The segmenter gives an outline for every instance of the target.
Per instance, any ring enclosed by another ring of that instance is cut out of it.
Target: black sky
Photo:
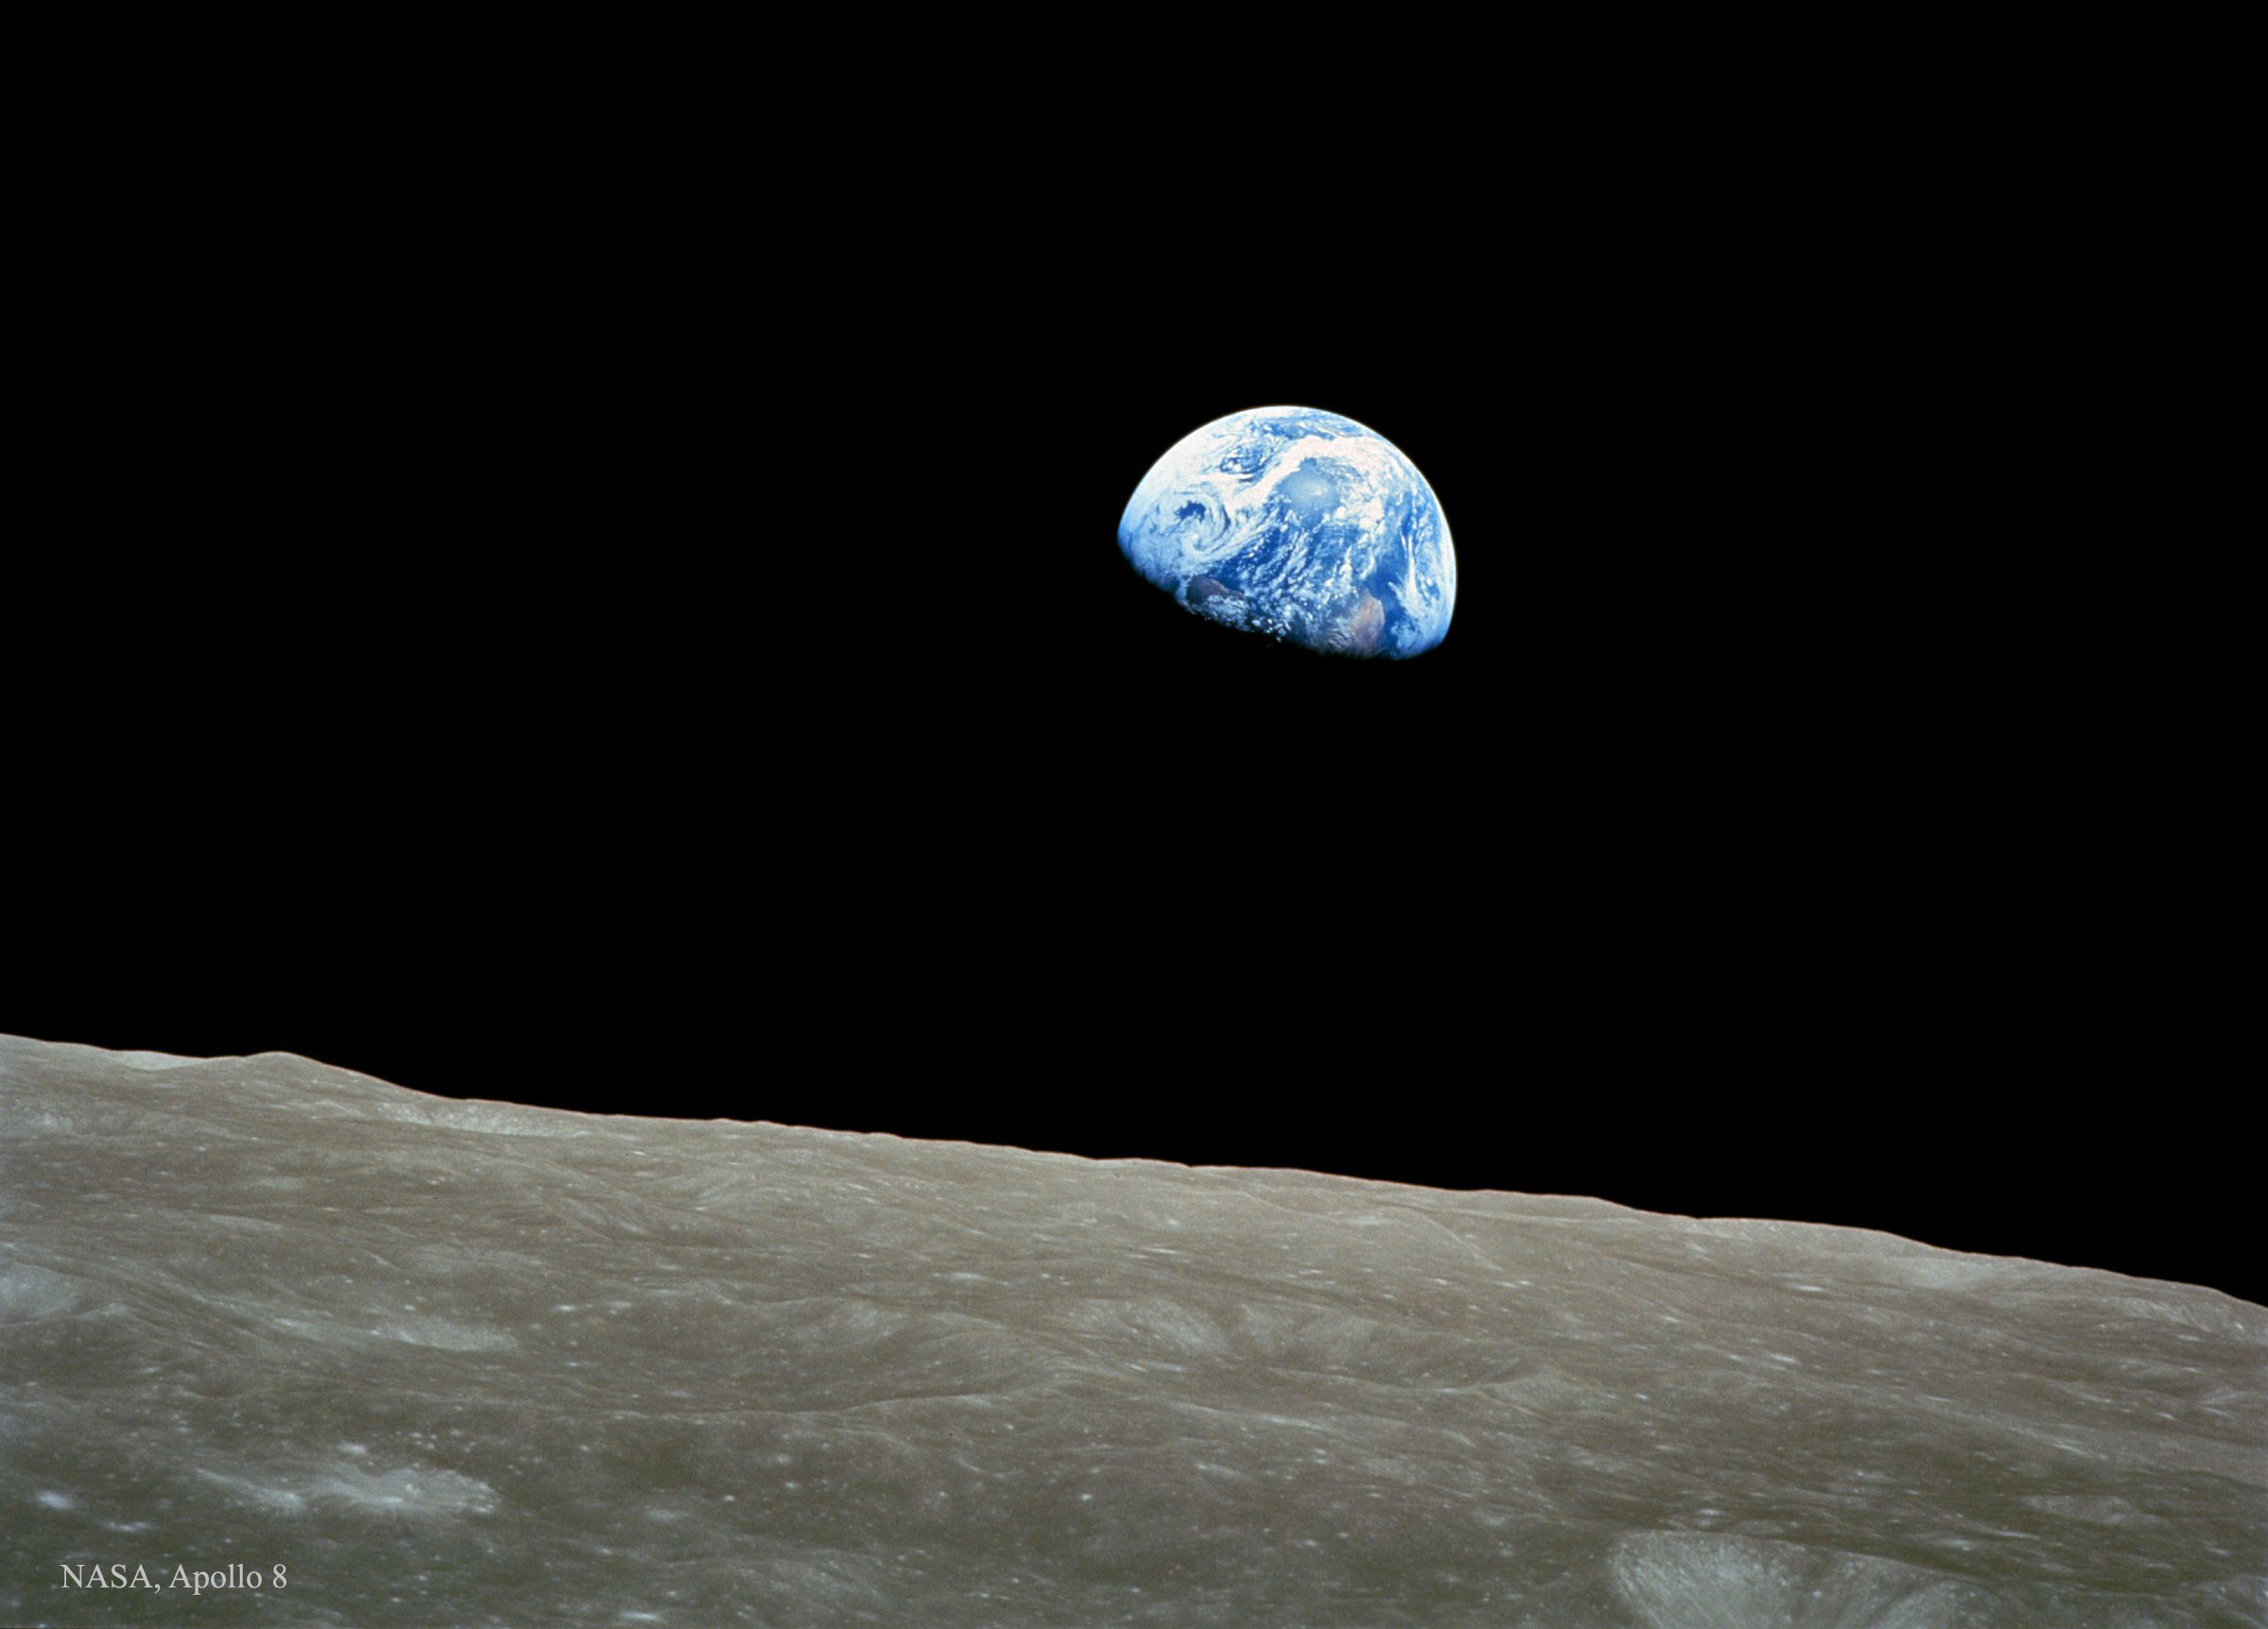
[[[1634,175],[1681,209],[1608,208],[1597,187],[1402,190],[1413,231],[1368,245],[1321,220],[1178,208],[1174,190],[1095,183],[1113,207],[1080,209],[1069,157],[1021,180],[962,158],[896,192],[770,199],[743,231],[641,191],[635,238],[592,231],[610,206],[581,185],[508,212],[350,198],[385,258],[312,258],[256,286],[183,263],[175,304],[200,322],[120,334],[116,363],[152,383],[87,467],[101,534],[58,540],[56,588],[11,603],[23,827],[0,1030],[198,1055],[289,1049],[426,1090],[630,1112],[741,1117],[1203,1162],[1298,1165],[1414,1182],[1599,1194],[1643,1208],[1879,1226],[1939,1243],[2263,1291],[2235,1248],[2243,1153],[2215,1131],[2195,1002],[2153,958],[2115,790],[2149,771],[2116,728],[2113,664],[2061,619],[2052,556],[1996,479],[2020,369],[1957,289],[1837,249],[1815,194],[1699,207],[1658,169]],[[1388,436],[1424,470],[1451,519],[1462,582],[1449,643],[1407,664],[1335,664],[1202,626],[1131,575],[1113,545],[1126,495],[1168,444],[1223,412],[1282,402],[1345,412]],[[119,537],[177,539],[125,562]]]

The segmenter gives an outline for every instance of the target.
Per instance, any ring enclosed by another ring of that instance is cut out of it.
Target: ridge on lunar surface
[[[608,1117],[430,1097],[288,1055],[181,1060],[0,1038],[0,1620],[52,1623],[1169,1625],[1486,1625],[1496,1629],[1993,1629],[2268,1624],[2268,1311],[2204,1288],[1942,1250],[1851,1228],[1654,1215],[1590,1199],[1435,1191],[1282,1170],[1196,1169],[754,1123]],[[60,1565],[288,1569],[288,1591],[69,1588]]]

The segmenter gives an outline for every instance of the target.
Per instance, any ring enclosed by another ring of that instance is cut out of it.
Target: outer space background
[[[1960,280],[1929,274],[1949,232],[1974,249],[1988,221],[1916,216],[1891,253],[1824,204],[1797,223],[1772,192],[1701,188],[1667,157],[1607,192],[1554,165],[1480,209],[1469,164],[1362,168],[1422,229],[1374,243],[1252,203],[1210,237],[1124,149],[1060,152],[1004,123],[855,191],[838,167],[771,171],[744,240],[690,207],[699,183],[509,185],[443,144],[336,166],[284,222],[255,186],[183,209],[176,276],[118,319],[104,354],[144,385],[81,452],[85,517],[9,605],[19,832],[0,1032],[196,1055],[290,1050],[426,1091],[1602,1197],[1654,1210],[1828,1222],[2265,1295],[2242,1232],[2249,1153],[2217,1129],[2227,974],[2190,952],[2171,912],[2195,891],[2161,787],[2179,770],[2130,687],[2132,639],[2101,618],[2097,562],[2024,506],[2047,355],[2008,315],[2021,277],[1985,254]],[[1112,540],[1126,494],[1167,445],[1223,412],[1284,402],[1350,414],[1400,446],[1440,495],[1459,553],[1460,597],[1448,643],[1406,664],[1336,664],[1202,626],[1132,576]]]
[[[43,403],[38,489],[0,592],[0,684],[9,726],[0,1034],[200,1056],[284,1051],[443,1096],[1580,1197],[1685,1216],[1790,1219],[2268,1297],[2257,1250],[2257,1146],[2231,1132],[2237,990],[2208,773],[2163,658],[2183,637],[2123,595],[2144,544],[2091,524],[2069,430],[2091,397],[2056,265],[2037,254],[2005,186],[1902,186],[1913,153],[1806,142],[1725,105],[1641,121],[1621,45],[1556,119],[1527,99],[1562,59],[1507,71],[1502,96],[1401,97],[1317,165],[1150,100],[953,95],[756,140],[721,98],[583,125],[588,79],[496,72],[365,105],[327,79],[285,116],[211,91],[160,141],[128,140],[94,198],[134,252],[85,255],[72,370]],[[1127,494],[1168,445],[1222,413],[1281,403],[1343,412],[1388,437],[1429,479],[1455,537],[1460,596],[1446,644],[1408,664],[1337,663],[1202,626],[1133,576],[1113,542]],[[2104,1487],[2167,1513],[2119,1540],[2256,1609],[2255,1484],[2223,1469],[2258,1439],[2242,1329],[2147,1450],[2101,1438]],[[2105,1366],[2196,1338],[2179,1294],[2135,1327],[2097,1321],[2076,1275],[2050,1296],[1905,1326],[1987,1399],[2037,1377],[2002,1350],[2053,1322]],[[67,1225],[84,1215],[156,1261],[161,1224],[92,1196],[159,1180],[125,1156],[73,1185],[43,1157],[23,1180],[61,1276],[102,1277]],[[240,1260],[182,1243],[135,1358],[235,1407],[194,1289]],[[1951,1422],[1882,1414],[1943,1453],[1924,1505],[2048,1463],[2015,1406]],[[21,1334],[56,1402],[18,1482],[69,1472],[87,1416],[69,1342],[102,1308],[56,1294]],[[329,1449],[289,1409],[412,1409],[389,1377],[487,1358],[396,1340],[355,1384],[283,1388],[265,1441],[287,1458]],[[644,1487],[631,1465],[605,1516],[546,1527],[601,1576]],[[1796,1463],[1714,1405],[1690,1411],[1770,1494]],[[770,1186],[763,1160],[739,1175],[748,1215],[832,1214],[825,1178]],[[561,1229],[557,1270],[634,1279],[661,1258]],[[1124,1474],[1144,1545],[1180,1518],[1180,1486],[1137,1456]],[[595,1412],[523,1397],[508,1363],[500,1397],[543,1452]],[[1392,1540],[1370,1596],[1315,1571],[1332,1611],[1415,1610]],[[371,1145],[477,1166],[449,1125],[363,1128]],[[1682,1379],[1603,1325],[1614,1396]],[[2035,1521],[2057,1559],[2086,1555],[2102,1508],[2084,1500]],[[961,1295],[914,1250],[903,1315],[953,1318]],[[84,1489],[23,1533],[39,1564],[96,1511]],[[1221,1552],[1218,1621],[1281,1576]],[[342,1545],[380,1532],[278,1460]],[[903,1234],[961,1273],[955,1219],[913,1216]],[[720,1526],[715,1600],[733,1601],[749,1518]],[[1577,1276],[1563,1304],[1638,1316],[1647,1303]],[[972,1182],[1015,1161],[936,1147],[911,1156]],[[1085,1540],[1001,1504],[980,1535]],[[1481,1201],[1512,1240],[1557,1201]],[[557,85],[561,109],[498,111],[522,82]],[[1327,1253],[1335,1234],[1285,1223],[1268,1247]],[[1543,1404],[1555,1452],[1601,1422]],[[674,1363],[749,1355],[738,1323]],[[1869,1338],[1819,1311],[1847,1363],[1871,1362]],[[460,1198],[490,1243],[520,1214]],[[1661,1562],[1681,1578],[1725,1570],[1707,1547]],[[889,1493],[905,1480],[879,1459],[843,1485]],[[501,1552],[455,1604],[512,1583]],[[511,1467],[474,1468],[520,1518]],[[852,1373],[820,1352],[814,1396]]]

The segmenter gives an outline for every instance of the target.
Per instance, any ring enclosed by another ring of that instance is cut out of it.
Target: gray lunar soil
[[[1479,1626],[1494,1629],[2118,1629],[2268,1623],[2268,1310],[2200,1287],[1941,1250],[1859,1229],[1649,1214],[1593,1200],[1435,1191],[1285,1171],[1187,1168],[754,1123],[604,1117],[430,1097],[285,1054],[199,1061],[0,1037],[0,1620],[61,1624],[405,1624]]]

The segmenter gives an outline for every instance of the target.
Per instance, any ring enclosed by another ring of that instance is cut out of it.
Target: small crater
[[[410,1345],[450,1351],[481,1351],[507,1349],[517,1345],[512,1336],[500,1330],[433,1317],[414,1317],[394,1320],[378,1331],[386,1337]]]
[[[29,1321],[60,1315],[76,1309],[80,1301],[77,1279],[28,1263],[17,1263],[0,1271],[0,1322]]]

